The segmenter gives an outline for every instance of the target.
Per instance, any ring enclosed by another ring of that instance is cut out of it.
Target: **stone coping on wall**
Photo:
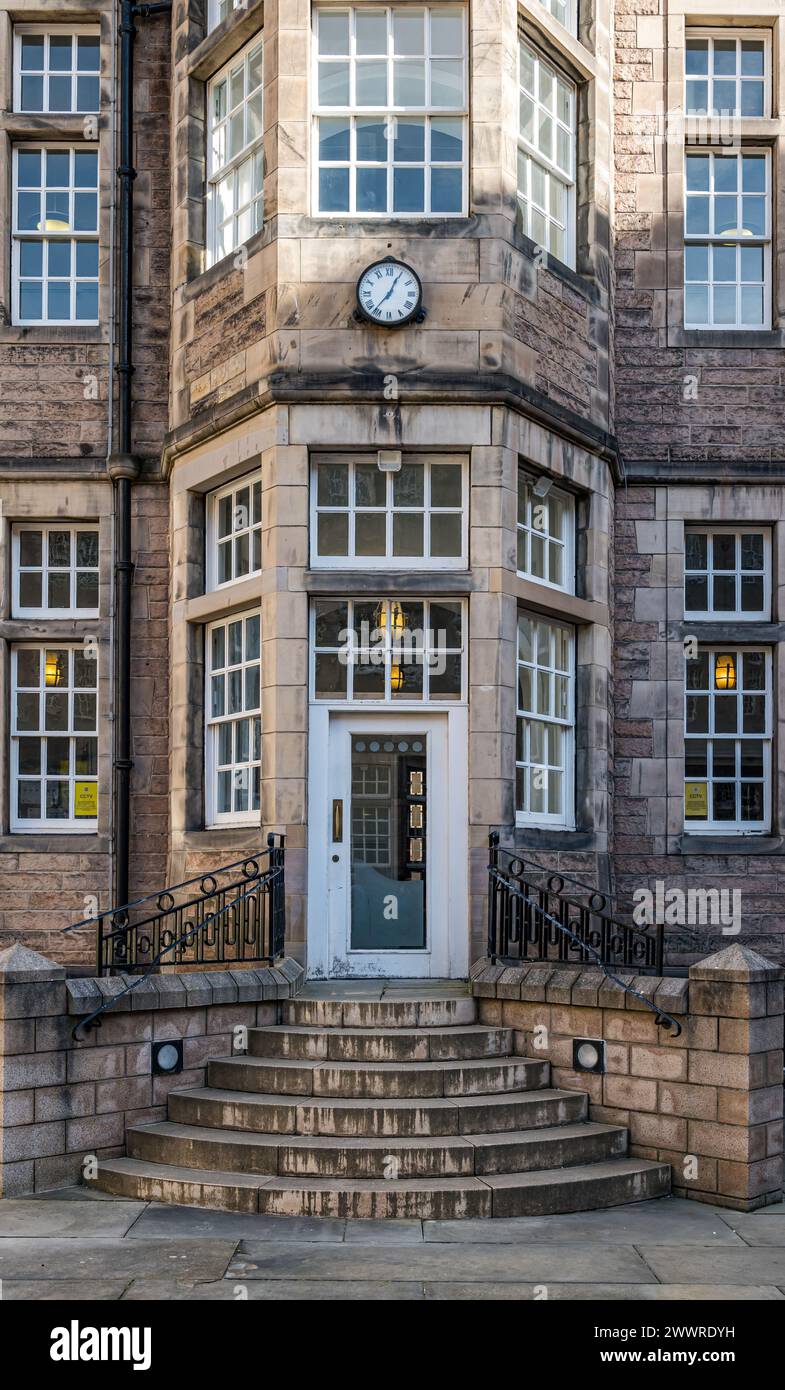
[[[685,978],[630,974],[614,971],[615,980],[608,977],[601,969],[550,962],[531,961],[512,966],[492,962],[486,958],[475,963],[470,972],[471,992],[477,997],[550,1003],[595,1008],[645,1010],[649,1007],[644,1001],[670,1014],[683,1015],[689,1012],[689,980]],[[636,990],[643,1000],[628,992],[623,986]]]
[[[203,1007],[207,1005],[261,1002],[293,997],[303,987],[304,968],[291,957],[284,957],[273,966],[237,969],[225,968],[201,971],[174,972],[143,977],[122,974],[109,977],[72,978],[65,981],[67,1012],[72,1015],[90,1014],[105,1000],[112,999],[112,1012]]]

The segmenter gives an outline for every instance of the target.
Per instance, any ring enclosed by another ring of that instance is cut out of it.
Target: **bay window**
[[[466,10],[462,7],[379,7],[342,9],[319,7],[315,13],[314,69],[315,113],[314,209],[317,213],[377,217],[412,215],[454,216],[465,213],[467,202],[467,137],[468,95],[466,45]]]
[[[549,486],[542,492],[540,483],[519,468],[518,481],[517,570],[522,575],[568,592],[574,592],[575,585],[574,564],[574,539],[575,517],[574,499],[568,494]]]
[[[398,568],[449,568],[467,566],[467,471],[465,459],[455,455],[404,455],[399,469],[388,472],[380,468],[376,455],[315,455],[312,461],[312,561],[315,566],[343,564],[358,568],[377,568],[391,562]]]
[[[212,265],[242,245],[262,226],[264,161],[262,145],[263,129],[263,43],[257,36],[214,77],[208,86],[207,219],[207,264]]]
[[[210,494],[207,500],[207,588],[211,590],[259,572],[262,566],[261,555],[262,525],[261,502],[261,476],[257,473],[234,481]]]
[[[258,823],[261,806],[261,670],[260,614],[253,613],[211,623],[206,630],[207,691],[206,696],[206,813],[208,825]]]
[[[519,88],[518,173],[517,191],[523,231],[537,244],[571,267],[575,266],[576,87],[527,42],[519,39]]]
[[[573,766],[574,762],[574,631],[567,626],[525,613],[518,614],[516,761],[516,818],[519,824],[541,824],[571,828],[574,820]]]

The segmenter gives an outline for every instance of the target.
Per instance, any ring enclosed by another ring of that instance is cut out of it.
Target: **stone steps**
[[[345,1177],[356,1179],[463,1176],[480,1176],[487,1173],[525,1172],[593,1162],[627,1154],[627,1131],[622,1127],[584,1122],[529,1131],[515,1131],[494,1135],[443,1137],[435,1138],[419,1136],[412,1140],[252,1134],[185,1125],[167,1121],[129,1128],[127,1139],[129,1157],[179,1167],[284,1176]]]
[[[100,1163],[100,1190],[129,1198],[247,1212],[346,1218],[399,1218],[444,1219],[555,1214],[600,1208],[667,1195],[670,1189],[669,1166],[631,1158],[552,1171],[471,1178],[410,1179],[405,1181],[281,1178],[216,1171],[204,1171],[120,1157]]]
[[[365,1099],[383,1099],[486,1094],[534,1089],[547,1083],[548,1062],[512,1057],[491,1060],[473,1059],[460,1062],[365,1063],[349,1062],[326,1064],[279,1058],[275,1059],[244,1056],[209,1060],[208,1065],[208,1084],[230,1089],[234,1088],[276,1094],[290,1094]]]
[[[403,1062],[475,1060],[509,1056],[512,1051],[513,1034],[511,1029],[470,1025],[411,1030],[399,1028],[328,1028],[280,1025],[248,1029],[248,1054],[254,1057],[309,1061],[366,1062]]]
[[[568,1212],[661,1196],[670,1189],[669,1166],[629,1158],[625,1128],[588,1121],[587,1094],[552,1089],[548,1062],[513,1054],[513,1030],[477,1024],[475,1000],[458,994],[424,997],[415,992],[394,998],[311,997],[282,1002],[280,1024],[248,1030],[248,1054],[209,1059],[206,1086],[170,1092],[167,1120],[128,1129],[128,1156],[100,1162],[96,1184],[103,1191],[133,1198],[280,1215],[446,1219]]]
[[[443,1136],[546,1127],[585,1119],[589,1104],[585,1093],[546,1089],[513,1094],[410,1100],[319,1100],[288,1096],[276,1096],[206,1087],[169,1093],[169,1112],[172,1119],[182,1123],[255,1133],[412,1138],[418,1136]]]

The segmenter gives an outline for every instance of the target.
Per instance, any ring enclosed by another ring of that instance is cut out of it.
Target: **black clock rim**
[[[364,320],[376,327],[391,328],[397,328],[405,326],[414,320],[421,311],[422,299],[422,282],[417,272],[410,264],[392,256],[387,256],[369,264],[363,268],[356,282],[355,295],[358,311]],[[405,317],[389,323],[383,323],[369,315],[362,305],[359,292],[360,283],[367,274],[378,267],[392,262],[408,271],[414,278],[417,284],[418,296],[414,307]]]

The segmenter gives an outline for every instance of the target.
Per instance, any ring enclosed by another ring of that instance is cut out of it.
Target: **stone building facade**
[[[266,831],[286,834],[287,948],[315,975],[463,976],[485,949],[485,879],[489,831],[520,854],[613,892],[627,911],[640,887],[741,889],[745,941],[779,955],[780,784],[776,735],[781,489],[776,480],[783,354],[778,213],[783,0],[763,0],[741,20],[728,0],[685,6],[678,0],[491,0],[337,4],[308,0],[174,0],[171,16],[138,19],[136,85],[136,321],[134,538],[132,897],[255,853]],[[66,12],[43,3],[4,11],[2,158],[17,220],[4,229],[0,484],[2,509],[2,944],[20,939],[79,971],[93,959],[90,929],[62,939],[59,928],[112,897],[112,400],[117,70],[112,6],[73,0]],[[70,320],[40,321],[38,251],[36,148],[85,140],[85,109],[58,115],[63,36],[71,34],[72,92],[95,59],[80,39],[99,31],[98,222],[72,241]],[[60,566],[100,600],[88,618],[19,602],[51,578],[25,528],[43,536],[98,530],[98,562]],[[68,726],[69,751],[45,727],[50,675],[85,710],[94,692],[48,660],[52,641],[71,652],[98,637],[97,750]],[[723,926],[674,935],[673,959],[691,960]]]

